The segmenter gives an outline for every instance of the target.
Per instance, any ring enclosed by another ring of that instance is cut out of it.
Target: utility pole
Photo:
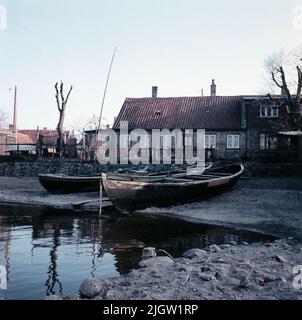
[[[14,105],[13,122],[13,133],[17,133],[17,86],[15,86],[14,89]]]

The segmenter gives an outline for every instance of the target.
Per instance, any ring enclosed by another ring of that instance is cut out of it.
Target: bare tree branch
[[[64,86],[62,81],[60,87],[60,92],[62,104],[66,103],[65,102],[64,94],[63,91],[64,87],[63,89]]]
[[[71,86],[66,98],[65,103],[66,104],[67,104],[70,94],[73,88],[73,86]]]
[[[61,108],[59,98],[59,96],[58,83],[55,84],[56,93],[55,98],[56,96],[57,107],[59,111],[60,112],[61,112]]]
[[[279,88],[283,89],[283,86],[281,84],[280,85],[276,79],[274,72],[271,72],[272,78],[274,82]]]
[[[292,53],[288,54],[283,53],[281,54],[276,54],[272,55],[266,59],[265,63],[265,67],[271,77],[269,82],[276,87],[281,88],[284,95],[284,104],[283,104],[286,108],[288,116],[288,121],[289,127],[293,130],[302,129],[302,108],[301,104],[302,86],[302,72],[301,74],[302,67],[300,64],[302,60],[297,58],[302,56],[300,47],[298,55]]]

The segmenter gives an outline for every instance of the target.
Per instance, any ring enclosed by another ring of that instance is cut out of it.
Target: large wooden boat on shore
[[[237,182],[244,170],[243,164],[227,164],[223,166],[210,167],[204,171],[201,175],[188,175],[184,173],[161,176],[154,176],[150,177],[144,176],[138,178],[130,175],[102,173],[102,181],[106,194],[117,209],[123,212],[129,212],[153,206],[164,206],[193,201],[210,197],[218,193],[225,191],[233,186]]]

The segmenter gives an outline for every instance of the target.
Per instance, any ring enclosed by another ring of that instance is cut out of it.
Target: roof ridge
[[[175,96],[157,97],[156,98],[150,97],[126,97],[125,100],[136,100],[143,99],[154,100],[154,101],[162,99],[181,99],[188,98],[186,99],[196,98],[200,99],[207,98],[214,98],[212,99],[219,98],[240,98],[249,97],[253,95],[230,95],[232,96],[226,95],[218,95],[216,96]],[[261,96],[260,94],[259,97]]]

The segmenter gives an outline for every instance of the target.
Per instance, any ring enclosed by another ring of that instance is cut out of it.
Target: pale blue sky
[[[261,90],[263,61],[267,55],[282,48],[290,48],[298,45],[302,32],[293,28],[293,5],[302,5],[302,0],[255,0],[251,1],[233,0],[220,1],[204,0],[50,0],[0,0],[0,4],[6,6],[8,14],[8,28],[0,32],[0,107],[11,113],[12,92],[7,89],[17,83],[19,89],[18,114],[18,128],[36,128],[37,125],[55,128],[58,116],[54,98],[54,82],[62,80],[68,85],[74,86],[66,116],[66,125],[81,125],[94,114],[98,114],[108,67],[115,45],[119,48],[113,68],[104,112],[104,116],[111,122],[119,111],[125,97],[143,97],[151,95],[151,85],[159,86],[159,96],[198,96],[204,87],[204,94],[208,95],[211,78],[216,78],[218,95],[258,94]]]

